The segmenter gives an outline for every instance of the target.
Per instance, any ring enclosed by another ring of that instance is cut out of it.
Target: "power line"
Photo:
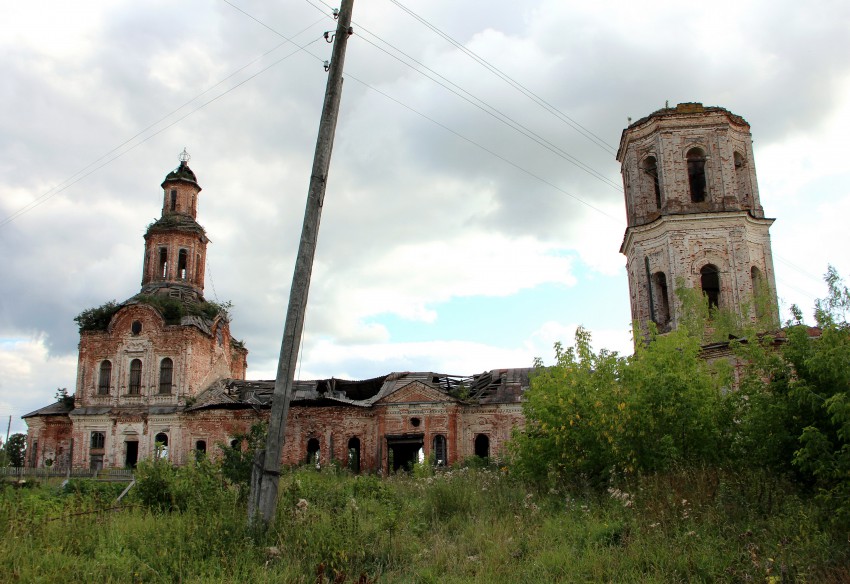
[[[534,102],[572,128],[599,147],[611,153],[616,155],[616,148],[584,126],[514,79],[469,49],[449,35],[432,24],[396,0],[389,0],[395,5],[487,69],[530,99]]]
[[[109,157],[147,132],[247,68],[288,43],[293,43],[296,38],[323,20],[319,19],[294,35],[291,39],[276,31],[274,32],[286,40],[262,54],[194,97],[179,107],[148,126],[56,185],[35,199],[0,221],[0,229],[22,215],[34,209],[78,182],[111,163],[162,132],[247,82],[312,44],[319,40],[315,39],[303,45],[297,46],[296,50],[240,82],[171,123],[114,156]],[[103,164],[96,164],[108,158]]]
[[[473,94],[371,31],[355,20],[355,25],[361,30],[377,39],[401,55],[420,66],[439,79],[433,77],[418,69],[397,55],[392,53],[361,35],[361,39],[433,82],[439,85],[521,134],[610,187],[619,192],[623,191],[622,186],[607,177],[545,138]],[[324,14],[321,8],[309,0],[304,0],[309,4]],[[330,7],[327,3],[321,2],[326,6]],[[449,84],[458,90],[452,89]]]

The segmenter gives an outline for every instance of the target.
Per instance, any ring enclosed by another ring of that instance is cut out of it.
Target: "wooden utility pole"
[[[299,248],[294,271],[274,390],[266,448],[255,455],[248,512],[249,523],[264,529],[274,520],[276,509],[281,455],[304,319],[319,226],[341,96],[345,51],[350,29],[353,0],[342,0],[328,74],[328,78],[315,152]]]

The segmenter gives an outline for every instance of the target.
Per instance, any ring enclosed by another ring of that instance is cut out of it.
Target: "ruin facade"
[[[765,218],[759,195],[749,124],[742,118],[720,107],[706,107],[698,103],[684,103],[672,108],[661,109],[631,124],[623,131],[617,155],[623,178],[628,225],[620,251],[626,255],[632,318],[646,332],[647,323],[654,322],[662,333],[677,327],[680,311],[675,291],[678,286],[702,289],[712,306],[729,309],[745,318],[755,318],[757,309],[776,313],[775,281],[769,231],[773,219]],[[756,300],[760,293],[768,299],[767,306],[760,306]]]
[[[176,465],[184,464],[203,454],[217,458],[221,448],[246,448],[238,438],[248,433],[253,425],[268,420],[274,381],[245,381],[248,350],[232,337],[226,309],[204,299],[204,270],[208,237],[196,218],[201,188],[184,152],[179,166],[162,181],[162,216],[147,228],[140,293],[118,305],[107,305],[82,314],[75,396],[23,416],[28,425],[28,465],[33,467],[80,468],[129,468],[145,457],[166,456]],[[335,461],[354,470],[393,471],[427,458],[443,466],[474,456],[498,456],[514,428],[522,425],[521,395],[528,386],[528,369],[504,369],[464,377],[431,372],[398,372],[367,380],[355,381],[332,379],[295,382],[281,462],[286,465]]]
[[[245,448],[238,438],[269,417],[274,381],[246,381],[247,349],[232,337],[226,309],[204,299],[204,268],[208,238],[196,217],[201,188],[185,156],[162,183],[162,214],[146,231],[141,292],[117,306],[100,307],[82,320],[75,396],[23,416],[28,425],[28,465],[87,468],[130,468],[143,458],[160,455],[180,466],[201,455],[220,456],[220,448]],[[768,229],[774,220],[765,218],[758,194],[749,125],[726,109],[689,103],[654,112],[623,131],[617,158],[622,165],[628,223],[621,250],[626,256],[633,319],[644,329],[653,321],[662,332],[676,327],[679,314],[674,288],[678,283],[703,290],[711,304],[751,316],[754,291],[761,285],[776,296]],[[284,465],[335,462],[354,470],[390,472],[426,459],[447,466],[473,456],[499,457],[514,429],[523,426],[522,397],[529,384],[530,368],[513,368],[462,376],[431,372],[396,372],[366,380],[323,379],[295,381],[281,461]]]

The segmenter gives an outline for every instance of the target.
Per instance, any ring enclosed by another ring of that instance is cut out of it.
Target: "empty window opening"
[[[421,422],[420,418],[414,417],[410,419],[410,422],[413,427],[419,427],[421,423]]]
[[[360,472],[360,440],[356,437],[352,437],[348,442],[347,448],[348,450],[348,462],[347,466],[350,471],[356,474]]]
[[[424,435],[408,435],[399,437],[387,438],[388,468],[391,472],[404,471],[411,471],[414,464],[424,460]]]
[[[167,248],[162,247],[159,251],[159,268],[158,272],[160,277],[163,278],[167,278],[168,258],[168,253]]]
[[[437,466],[447,466],[446,445],[446,438],[442,435],[436,435],[433,440],[433,447],[432,451],[434,464]]]
[[[656,322],[662,332],[665,332],[670,322],[670,310],[668,290],[666,279],[666,275],[662,272],[656,272],[653,276],[653,283],[655,290],[654,298],[656,305]]]
[[[91,433],[90,446],[91,450],[100,450],[104,449],[105,445],[105,432],[96,431]]]
[[[194,193],[191,197],[191,211],[194,215],[195,211],[195,205],[196,201]]]
[[[132,359],[130,367],[130,372],[128,392],[132,395],[136,395],[140,394],[141,385],[142,363],[141,359]]]
[[[744,209],[752,209],[752,197],[751,199],[745,160],[742,154],[736,151],[733,155],[738,196],[741,204]]]
[[[474,452],[475,456],[483,458],[489,458],[490,454],[490,448],[489,437],[484,434],[479,434],[475,436],[474,445]]]
[[[108,395],[110,391],[111,374],[112,370],[112,364],[108,359],[101,362],[98,381],[98,395]]]
[[[170,192],[170,209],[172,212],[176,211],[177,203],[177,191],[173,189]]]
[[[649,156],[644,162],[644,171],[648,178],[652,187],[655,198],[656,206],[660,211],[661,207],[661,192],[659,180],[657,162],[655,157]]]
[[[320,465],[320,441],[316,438],[310,438],[307,443],[307,447],[306,462],[309,464],[313,464]]]
[[[160,368],[159,391],[160,394],[170,394],[172,391],[173,367],[173,360],[169,358],[164,358],[161,362]]]
[[[168,451],[169,443],[168,436],[165,432],[161,432],[156,435],[154,441],[155,450],[155,454],[157,458],[168,458]]]
[[[702,291],[706,295],[710,307],[717,308],[720,304],[720,286],[719,271],[717,267],[712,264],[708,264],[700,270]]]
[[[142,323],[137,320],[132,322],[131,327],[131,333],[135,336],[139,335],[141,333],[142,329]]]
[[[184,280],[187,278],[187,251],[184,249],[180,249],[178,256],[178,278]]]
[[[230,447],[235,450],[241,450],[241,440],[239,439],[232,439],[230,442]]]
[[[138,441],[125,441],[125,468],[135,468],[137,464],[138,460]]]
[[[202,454],[205,454],[207,450],[207,445],[205,440],[197,440],[195,446],[195,451]]]
[[[692,202],[701,202],[705,201],[706,195],[706,176],[705,171],[706,157],[704,151],[699,148],[693,148],[686,154],[687,162],[690,192]]]

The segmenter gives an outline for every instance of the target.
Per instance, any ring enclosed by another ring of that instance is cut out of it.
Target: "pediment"
[[[411,381],[411,383],[397,389],[382,398],[376,403],[380,404],[397,403],[428,403],[451,402],[455,401],[452,397],[419,381]]]

